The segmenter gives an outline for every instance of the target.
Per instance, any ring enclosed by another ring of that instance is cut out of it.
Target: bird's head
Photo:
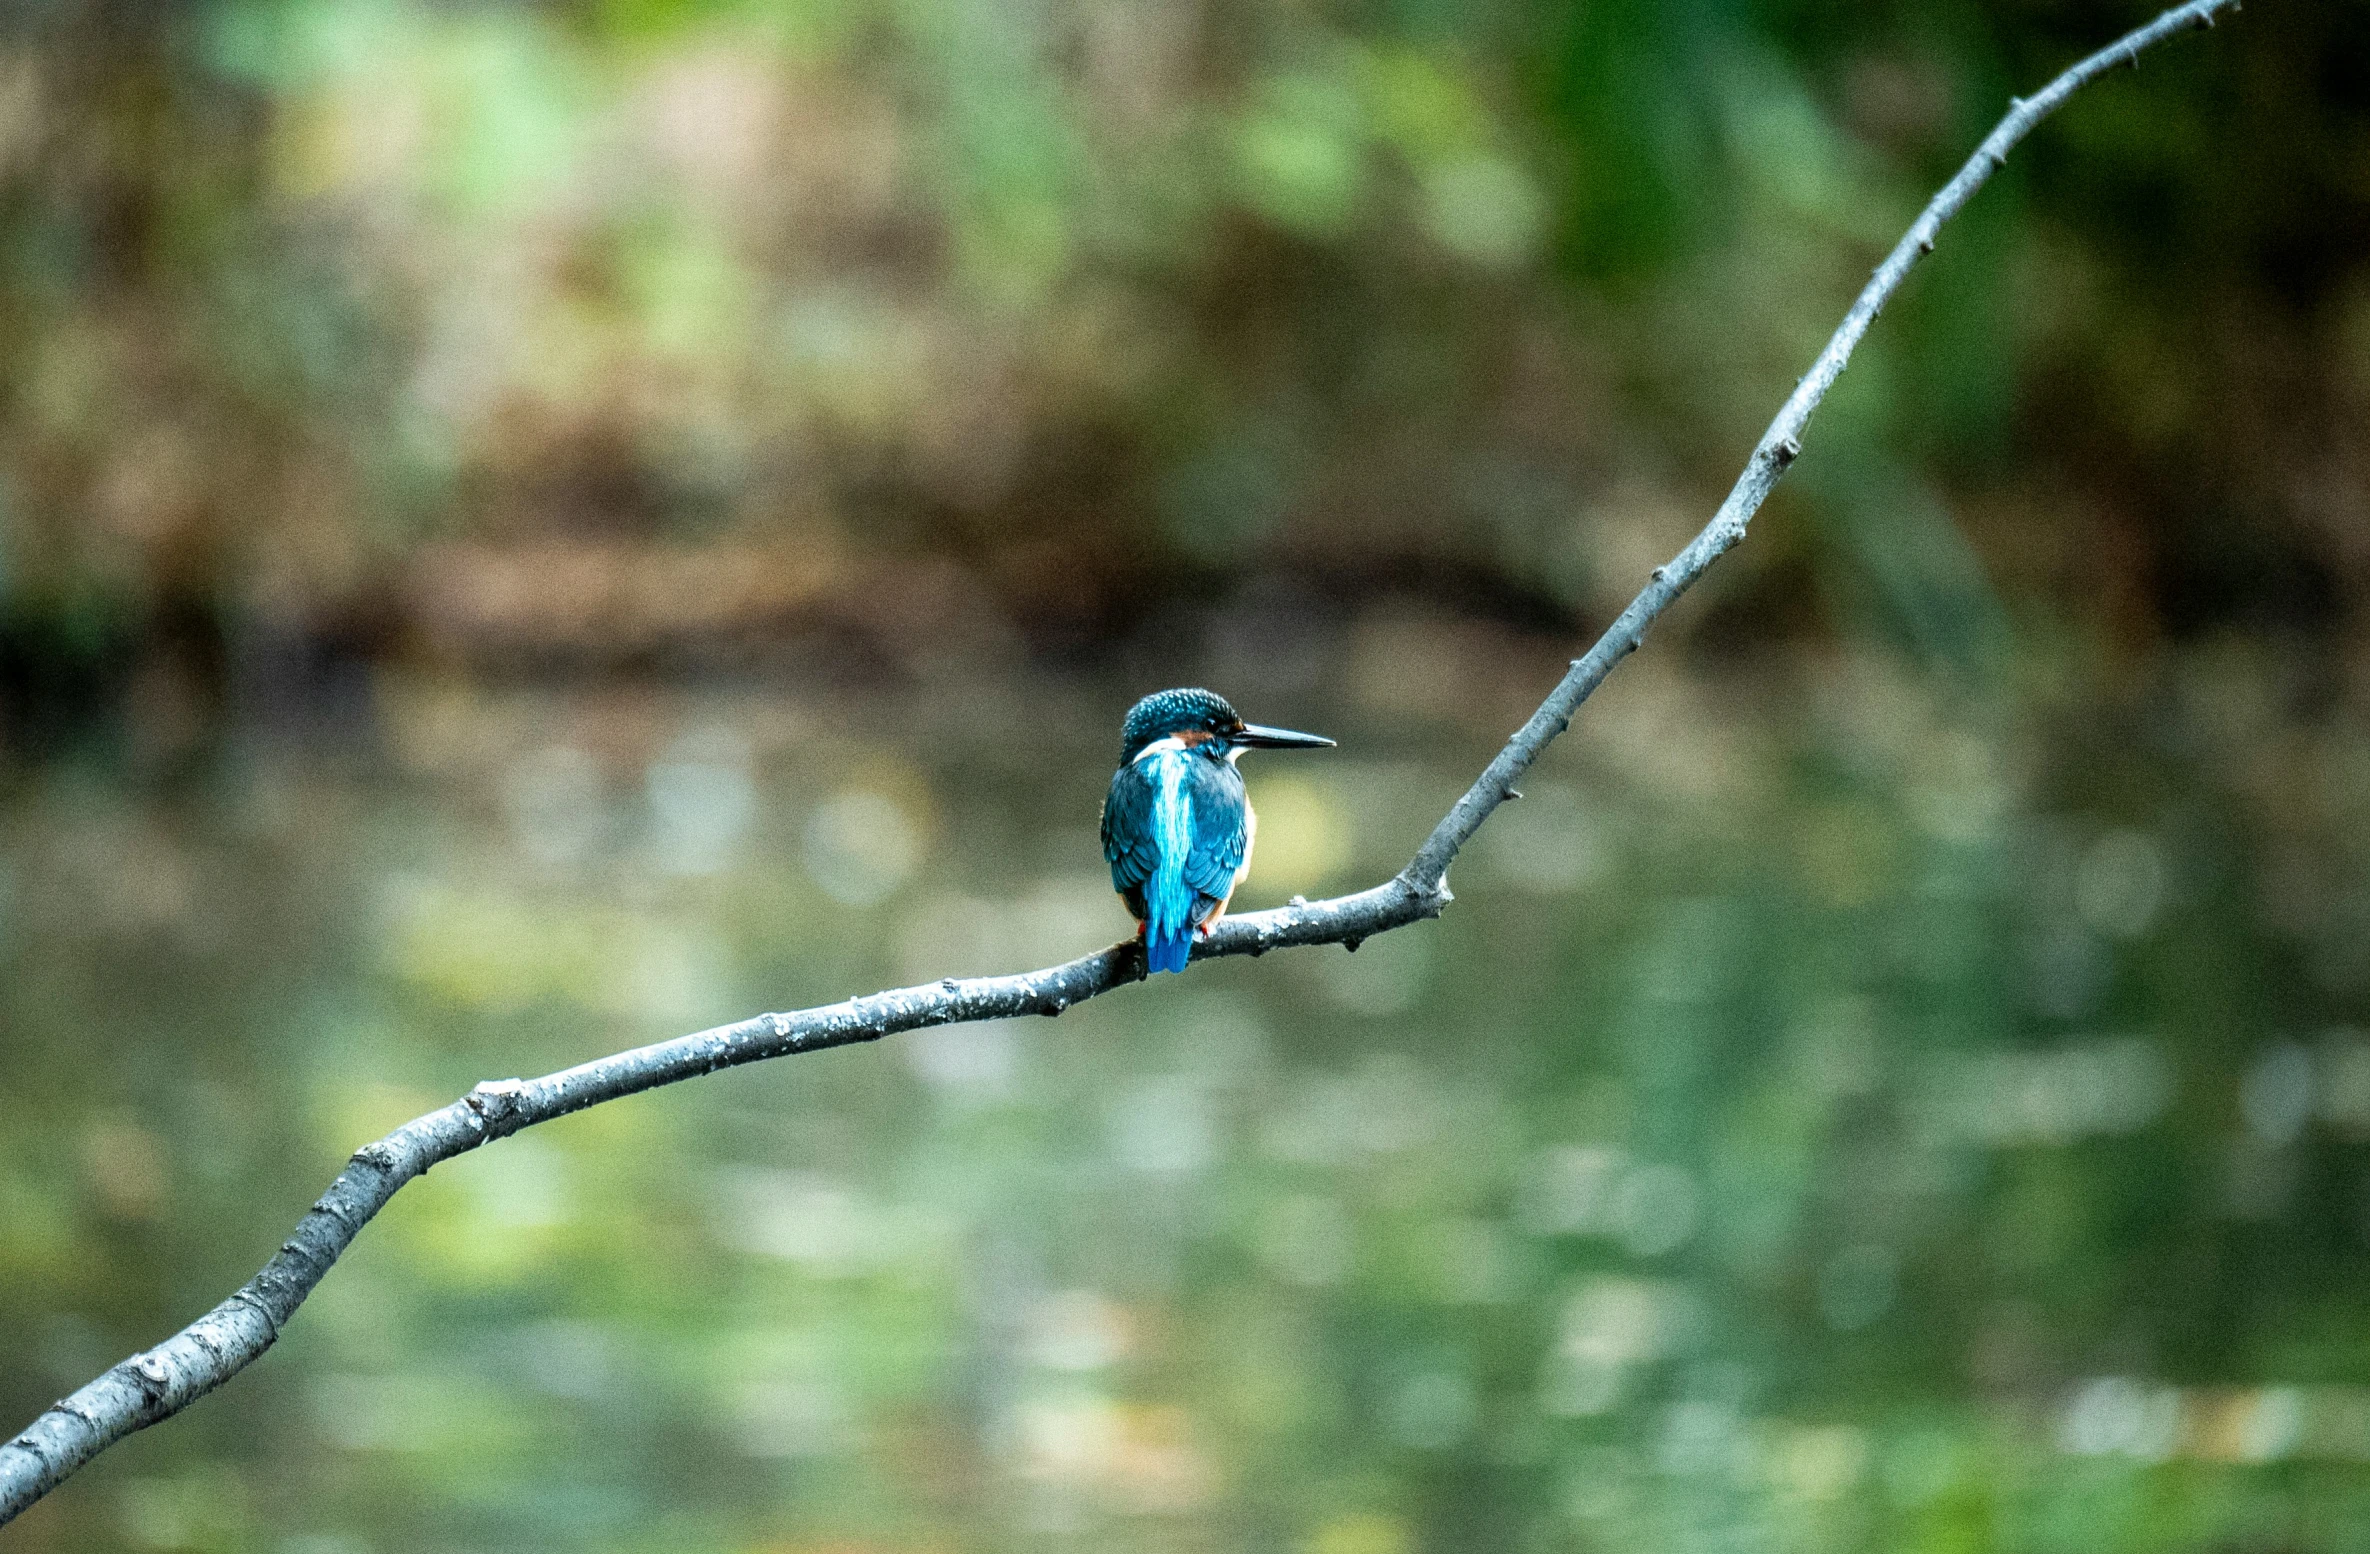
[[[1206,689],[1180,688],[1149,695],[1132,706],[1123,725],[1122,765],[1133,761],[1155,746],[1198,749],[1215,759],[1237,759],[1243,750],[1254,748],[1315,748],[1332,746],[1335,742],[1325,737],[1246,723],[1226,699]]]

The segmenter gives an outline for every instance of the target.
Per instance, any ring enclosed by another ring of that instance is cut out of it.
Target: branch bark
[[[181,1410],[259,1357],[358,1233],[402,1186],[438,1164],[517,1131],[600,1103],[750,1062],[863,1042],[922,1027],[1031,1014],[1050,1016],[1144,975],[1141,947],[1130,941],[1052,968],[1009,976],[945,980],[797,1012],[769,1014],[607,1057],[537,1079],[494,1081],[360,1149],[261,1272],[221,1304],[160,1345],[122,1361],[48,1410],[0,1449],[0,1525],[4,1525],[115,1441]],[[2033,127],[2081,87],[2180,31],[2205,27],[2239,0],[2190,0],[2066,70],[2032,98],[2018,100],[1879,265],[1820,355],[1771,423],[1715,517],[1637,595],[1435,827],[1405,869],[1386,883],[1352,895],[1227,918],[1192,953],[1199,959],[1337,942],[1354,950],[1367,937],[1439,915],[1452,898],[1446,874],[1455,856],[1616,665],[1641,645],[1648,627],[1746,532],[1749,522],[1801,449],[1801,434],[1854,348],[1939,232]]]

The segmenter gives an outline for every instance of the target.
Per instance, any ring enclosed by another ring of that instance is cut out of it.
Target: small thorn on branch
[[[1924,233],[1919,236],[1917,243],[1918,252],[1922,255],[1928,255],[1935,251],[1935,239],[1931,233]]]
[[[1525,796],[1521,791],[1510,787],[1505,792],[1505,798],[1509,800],[1522,800]]]
[[[1800,454],[1801,446],[1797,438],[1790,435],[1777,442],[1771,450],[1771,458],[1781,468],[1789,466]]]
[[[518,1110],[527,1085],[521,1079],[512,1079],[482,1081],[463,1099],[463,1103],[485,1126],[492,1127],[511,1119]]]

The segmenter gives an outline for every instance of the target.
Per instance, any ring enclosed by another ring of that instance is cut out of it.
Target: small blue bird
[[[1204,689],[1172,689],[1136,702],[1124,721],[1121,755],[1101,815],[1101,838],[1115,888],[1140,925],[1149,972],[1184,970],[1193,939],[1217,922],[1250,866],[1257,822],[1236,763],[1248,748],[1327,748],[1336,742],[1320,736],[1246,724],[1224,698]]]

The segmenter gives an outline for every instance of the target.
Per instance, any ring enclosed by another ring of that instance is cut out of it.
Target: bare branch
[[[2018,99],[1952,179],[1934,196],[1873,274],[1818,357],[1768,427],[1719,511],[1671,563],[1657,569],[1649,583],[1581,659],[1436,828],[1400,878],[1419,891],[1441,883],[1455,854],[1510,791],[1512,785],[1618,663],[1641,644],[1647,627],[1719,557],[1744,538],[1748,524],[1802,448],[1802,432],[1859,342],[1918,260],[1934,250],[1939,230],[2004,163],[2007,153],[2078,89],[2118,66],[2136,66],[2139,52],[2182,31],[2210,27],[2218,11],[2239,9],[2238,0],[2191,0],[2068,68],[2032,98]]]
[[[115,1441],[176,1413],[257,1359],[357,1234],[405,1183],[494,1139],[599,1103],[750,1062],[867,1041],[922,1027],[1030,1014],[1051,1015],[1145,975],[1141,947],[1130,941],[1053,968],[1010,976],[946,980],[798,1012],[769,1014],[604,1058],[537,1079],[494,1081],[360,1149],[261,1272],[221,1304],[159,1346],[126,1359],[51,1408],[0,1449],[0,1526],[12,1519]],[[1227,918],[1192,953],[1198,959],[1325,943],[1355,947],[1366,938],[1438,914],[1451,899],[1445,877],[1458,850],[1513,792],[1513,785],[1669,605],[1745,534],[1748,523],[1799,452],[1804,428],[1861,338],[1919,258],[1933,250],[1938,230],[2002,164],[2008,151],[2077,89],[2179,31],[2205,26],[2239,0],[2190,0],[2065,71],[2034,97],[2016,102],[1953,179],[1933,198],[1878,269],[1762,438],[1712,521],[1643,589],[1449,811],[1404,870],[1386,883],[1353,895]]]

